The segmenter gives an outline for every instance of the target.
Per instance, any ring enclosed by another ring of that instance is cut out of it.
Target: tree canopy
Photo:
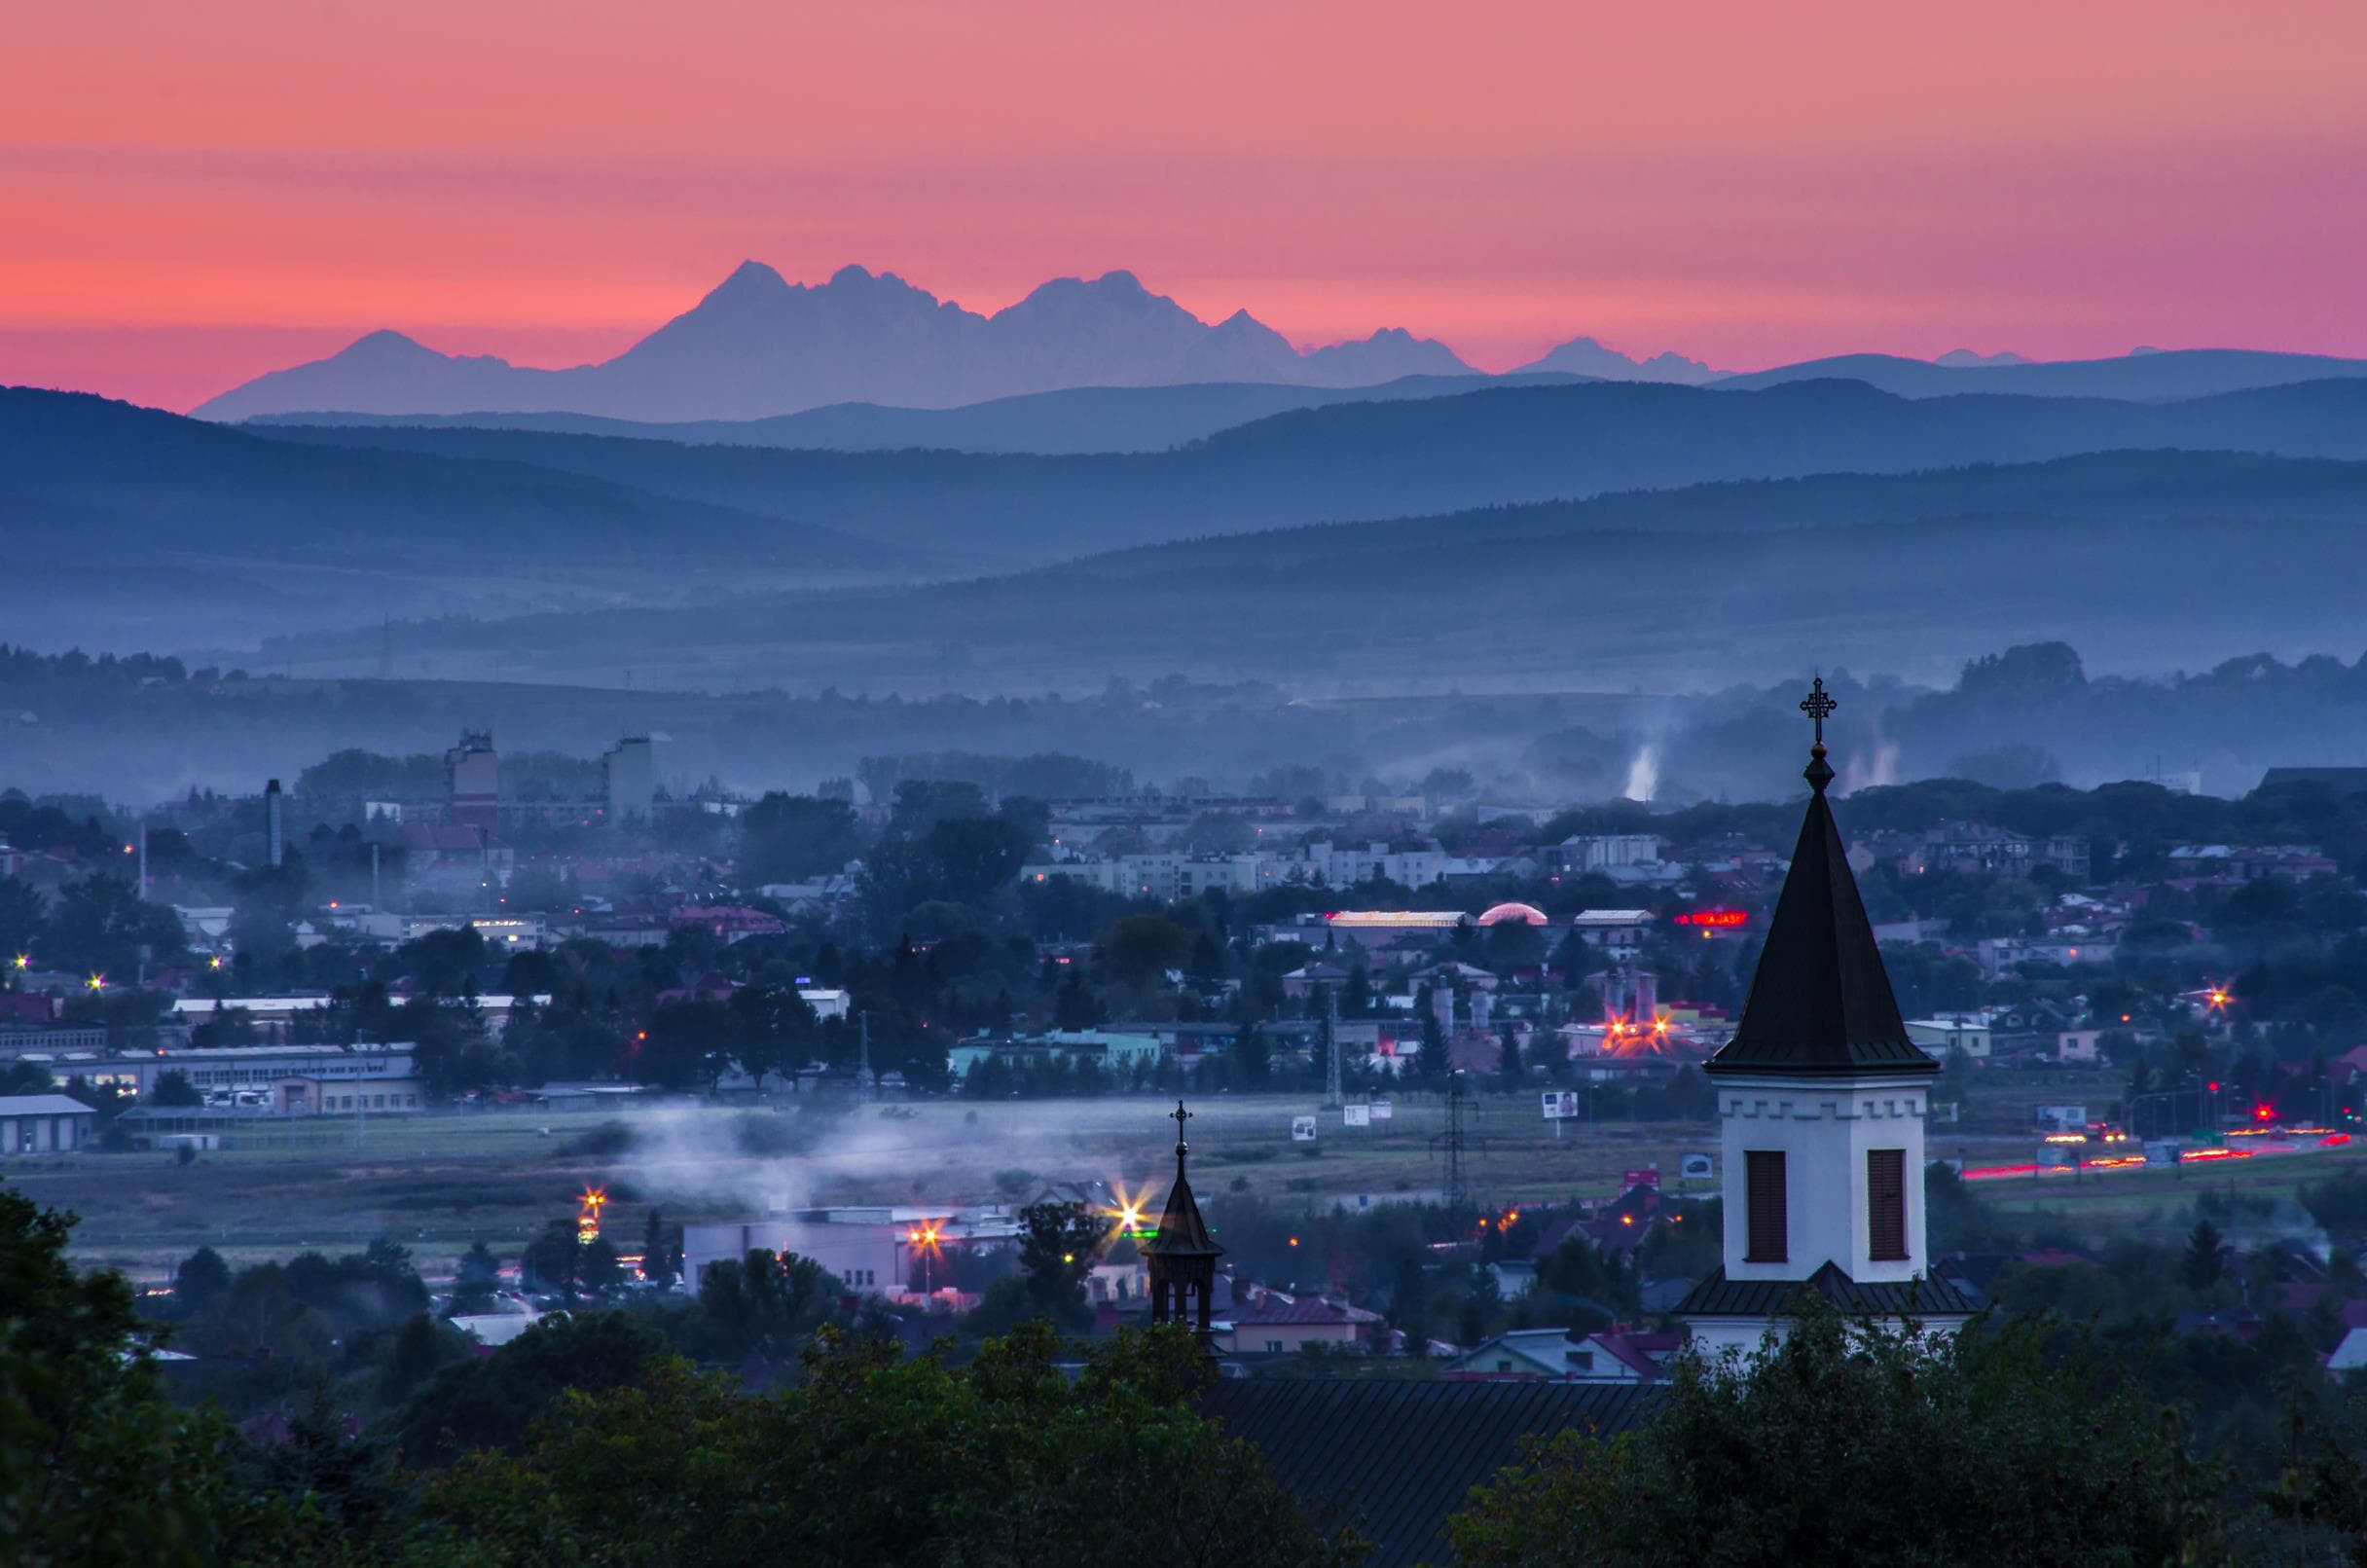
[[[2043,1326],[2032,1319],[1990,1332],[1979,1324],[1944,1343],[1848,1323],[1829,1310],[1808,1310],[1779,1346],[1755,1361],[1682,1359],[1657,1407],[1636,1431],[1606,1441],[1572,1431],[1535,1445],[1449,1522],[1460,1558],[1474,1568],[1514,1564],[1670,1568],[1829,1561],[1844,1543],[1850,1560],[1933,1568],[1991,1568],[2000,1564],[2148,1565],[2224,1559],[2215,1514],[2223,1477],[2189,1455],[2178,1426],[2104,1355],[2045,1353]]]

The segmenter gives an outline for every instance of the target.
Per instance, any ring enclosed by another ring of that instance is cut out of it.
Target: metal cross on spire
[[[1815,677],[1811,694],[1800,703],[1800,710],[1811,715],[1815,728],[1814,739],[1817,746],[1822,747],[1824,743],[1823,722],[1839,707],[1838,702],[1825,690],[1820,675]]]
[[[1823,733],[1824,720],[1839,707],[1837,700],[1827,693],[1820,675],[1814,678],[1811,694],[1798,706],[1812,718],[1815,728],[1811,758],[1803,776],[1820,796],[1836,775],[1828,762]]]
[[[1176,1151],[1180,1161],[1187,1153],[1188,1146],[1184,1137],[1184,1123],[1194,1115],[1186,1110],[1184,1101],[1179,1099],[1176,1111],[1170,1113],[1167,1118],[1177,1121],[1179,1130]]]

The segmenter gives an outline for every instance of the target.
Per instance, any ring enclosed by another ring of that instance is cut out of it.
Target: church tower
[[[1211,1344],[1211,1304],[1217,1258],[1224,1253],[1210,1234],[1188,1184],[1185,1167],[1188,1146],[1183,1133],[1190,1114],[1181,1100],[1170,1118],[1178,1121],[1177,1172],[1154,1238],[1141,1248],[1148,1272],[1152,1323],[1191,1322],[1204,1348]]]
[[[1851,1318],[1871,1318],[1893,1327],[1910,1318],[1934,1331],[1952,1332],[1974,1309],[1959,1291],[1929,1279],[1922,1183],[1929,1086],[1940,1065],[1912,1042],[1895,1000],[1825,791],[1834,778],[1821,732],[1837,705],[1819,680],[1801,708],[1814,719],[1807,811],[1736,1034],[1704,1067],[1716,1095],[1722,1129],[1723,1267],[1695,1287],[1676,1310],[1705,1353],[1755,1349],[1805,1289]]]

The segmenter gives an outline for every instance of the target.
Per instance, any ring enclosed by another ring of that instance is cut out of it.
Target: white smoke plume
[[[1897,743],[1876,734],[1870,751],[1853,750],[1845,757],[1837,782],[1839,794],[1846,795],[1864,788],[1891,785],[1898,782],[1900,748]]]
[[[1172,1159],[1173,1128],[1162,1120],[1158,1101],[1129,1097],[1050,1105],[943,1101],[903,1104],[808,1102],[781,1111],[676,1106],[632,1111],[617,1118],[631,1131],[632,1144],[616,1156],[614,1169],[651,1201],[729,1209],[748,1217],[811,1207],[860,1204],[953,1208],[1029,1199],[998,1186],[997,1173],[1023,1170],[1036,1182],[1101,1180],[1131,1189],[1160,1175]],[[1139,1157],[1111,1156],[1138,1147]]]
[[[1630,763],[1622,792],[1626,799],[1641,802],[1650,802],[1657,791],[1658,783],[1658,743],[1648,741],[1641,746]]]

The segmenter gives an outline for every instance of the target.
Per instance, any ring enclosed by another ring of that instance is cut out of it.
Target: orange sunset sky
[[[1638,355],[1669,347],[1730,369],[1864,348],[1927,356],[1959,346],[2065,358],[2156,346],[2245,346],[2367,355],[2367,8],[2352,0],[1944,5],[1688,0],[1660,4],[1180,3],[608,3],[116,2],[12,9],[0,77],[0,382],[85,388],[175,409],[388,325],[437,347],[554,366],[608,356],[689,304],[748,256],[814,282],[848,261],[890,271],[978,310],[1003,307],[1048,276],[1128,268],[1209,320],[1242,307],[1304,345],[1402,325],[1499,370],[1583,332]]]

